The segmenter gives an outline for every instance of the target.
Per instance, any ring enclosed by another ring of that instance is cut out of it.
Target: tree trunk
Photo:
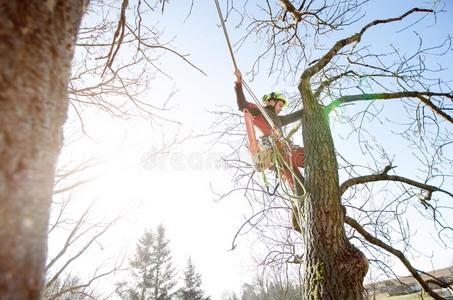
[[[364,255],[345,238],[344,217],[339,192],[338,169],[334,147],[329,125],[322,108],[314,98],[307,78],[303,78],[299,87],[304,103],[303,126],[303,133],[305,152],[305,186],[308,193],[303,205],[303,224],[305,224],[304,237],[305,246],[304,263],[305,274],[304,281],[304,299],[308,300],[313,299],[334,300],[363,299],[363,281],[368,268],[368,262]]]
[[[75,39],[84,7],[84,0],[21,0],[0,0],[0,173],[0,299],[4,300],[39,299],[44,280],[44,270],[47,248],[47,232],[50,202],[52,194],[55,166],[62,142],[62,129],[67,113],[67,87]]]

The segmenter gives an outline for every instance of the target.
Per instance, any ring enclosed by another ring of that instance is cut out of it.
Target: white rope
[[[216,5],[218,14],[220,19],[224,34],[233,64],[236,70],[238,70],[238,68],[237,64],[231,44],[222,13],[218,0],[215,0]],[[261,105],[259,100],[245,81],[241,79],[242,83],[242,84],[250,95],[260,111],[265,118],[268,123],[270,124],[273,129],[277,129],[272,119],[268,114],[265,108]]]
[[[303,201],[306,195],[306,190],[303,184],[300,179],[295,173],[293,169],[290,146],[289,146],[288,142],[284,137],[283,141],[287,145],[290,157],[290,164],[282,157],[280,157],[282,162],[291,173],[293,177],[293,181],[294,189],[296,190],[295,186],[298,184],[302,187],[302,195],[291,195],[285,191],[284,191],[290,198],[293,203],[296,207],[298,219],[297,220],[300,229],[302,230],[302,223],[301,219],[303,211],[299,204],[301,204],[299,200]],[[235,70],[239,70],[237,64],[231,44],[221,10],[218,0],[215,0],[216,5],[218,14],[221,22],[222,27],[229,51]],[[242,84],[250,95],[260,111],[267,121],[271,126],[274,130],[277,129],[272,119],[268,114],[265,108],[261,104],[259,100],[245,81],[241,79]],[[277,155],[282,155],[277,151],[279,151],[275,145],[273,144],[274,152],[278,153]],[[281,181],[282,174],[277,174]],[[277,166],[277,172],[279,173],[280,166]]]

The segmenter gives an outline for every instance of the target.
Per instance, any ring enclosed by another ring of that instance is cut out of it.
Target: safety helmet
[[[262,100],[265,105],[267,105],[269,101],[274,100],[278,101],[282,101],[284,104],[285,107],[287,105],[287,101],[283,94],[276,92],[272,92],[269,94],[267,94],[262,97]]]

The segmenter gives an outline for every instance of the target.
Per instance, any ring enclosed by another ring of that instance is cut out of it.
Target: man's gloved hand
[[[235,69],[234,74],[236,77],[236,81],[237,83],[241,83],[242,81],[242,75],[240,70],[239,69]]]

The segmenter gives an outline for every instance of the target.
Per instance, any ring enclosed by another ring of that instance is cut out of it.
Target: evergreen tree
[[[184,272],[184,281],[185,285],[181,293],[184,300],[203,300],[203,292],[201,288],[201,283],[202,283],[200,274],[196,272],[195,267],[192,262],[191,257],[189,257],[187,263],[186,268]]]
[[[166,300],[171,299],[172,290],[176,283],[175,279],[175,270],[172,263],[172,259],[169,246],[169,241],[165,236],[165,229],[163,225],[159,225],[155,234],[150,230],[145,231],[137,244],[136,252],[133,258],[129,262],[134,281],[130,283],[119,283],[117,291],[121,298],[130,300],[134,299],[145,300]]]
[[[153,267],[151,277],[151,284],[153,292],[153,297],[150,299],[161,300],[170,299],[172,290],[176,284],[175,278],[175,269],[172,264],[172,259],[169,246],[169,240],[165,236],[165,228],[161,223],[157,229],[156,241],[154,245],[152,254],[151,255],[151,259],[153,263]]]
[[[147,292],[151,286],[150,281],[152,275],[152,267],[151,254],[155,240],[154,234],[151,230],[147,230],[143,235],[139,241],[136,248],[136,253],[133,260],[130,261],[130,264],[133,269],[133,275],[136,279],[136,292],[133,294],[130,290],[130,294],[140,295],[139,299],[145,300]]]

